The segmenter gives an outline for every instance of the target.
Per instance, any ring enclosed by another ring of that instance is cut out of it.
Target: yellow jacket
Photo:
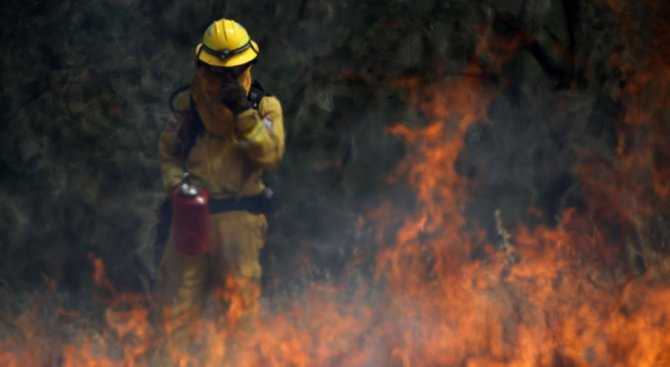
[[[185,162],[183,162],[177,153],[177,142],[179,129],[186,119],[187,114],[177,113],[166,125],[159,138],[160,165],[165,189],[169,190],[181,181],[183,173],[188,171],[197,183],[203,185],[212,198],[238,197],[256,195],[263,191],[264,187],[261,177],[263,170],[274,168],[280,161],[283,155],[285,137],[282,108],[278,99],[273,96],[264,96],[257,110],[251,109],[242,112],[233,118],[234,128],[223,134],[210,128],[211,123],[204,120],[206,129],[198,137]],[[176,103],[182,107],[186,105],[188,109],[192,108],[188,93],[184,93],[185,97]]]

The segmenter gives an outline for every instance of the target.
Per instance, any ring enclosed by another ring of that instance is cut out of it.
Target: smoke
[[[592,218],[593,226],[574,225],[611,246],[591,256],[606,258],[615,268],[601,277],[633,272],[639,275],[661,263],[656,254],[666,250],[667,211],[662,211],[622,173],[619,162],[638,167],[644,176],[650,160],[659,182],[653,193],[664,194],[665,162],[658,148],[665,135],[663,127],[635,129],[630,106],[642,103],[657,108],[664,98],[630,99],[644,80],[637,62],[666,71],[652,55],[668,53],[661,36],[648,45],[635,34],[666,35],[644,6],[663,12],[659,2],[593,1],[371,1],[198,2],[100,1],[7,2],[0,18],[3,47],[0,100],[2,109],[0,209],[0,332],[16,328],[10,320],[44,297],[62,300],[68,312],[81,312],[84,319],[99,320],[101,305],[90,301],[99,291],[92,281],[88,253],[102,257],[116,286],[141,293],[150,288],[160,247],[154,243],[157,210],[163,198],[159,179],[156,140],[169,113],[167,99],[171,91],[190,80],[194,44],[211,20],[225,16],[242,22],[262,48],[253,76],[282,101],[286,117],[287,154],[279,169],[267,175],[284,204],[271,220],[268,243],[263,254],[266,325],[275,325],[268,335],[251,335],[251,339],[279,346],[290,330],[314,336],[311,341],[298,336],[291,352],[333,365],[370,365],[390,359],[399,365],[478,363],[470,352],[456,350],[462,340],[474,343],[480,353],[492,346],[496,362],[514,360],[510,345],[494,346],[495,340],[532,342],[513,326],[539,324],[528,332],[542,342],[553,337],[534,299],[504,277],[525,270],[522,251],[491,256],[491,243],[504,249],[525,243],[518,233],[566,229],[566,213]],[[429,112],[424,107],[441,98],[438,86],[462,78],[497,92],[481,96],[467,85],[459,89],[484,110],[460,129],[433,142],[421,137],[437,121],[454,122],[437,118],[445,108],[458,109],[460,100],[446,99]],[[423,299],[409,287],[434,276],[438,264],[467,274],[448,280],[471,281],[466,275],[478,275],[483,283],[460,305],[455,298],[433,307],[427,303],[437,292],[431,287]],[[437,186],[452,179],[459,184],[457,215],[424,209],[430,199],[452,200],[413,185],[420,181]],[[458,142],[455,159],[432,168],[444,182],[415,172],[434,158],[424,148],[439,150],[451,139]],[[493,261],[502,255],[498,284],[469,268],[479,260]],[[419,265],[420,269],[392,287],[383,267]],[[572,350],[560,350],[542,365],[568,365]],[[647,145],[645,130],[655,139],[639,160],[625,160],[626,153]],[[448,247],[435,239],[457,232],[468,245]],[[489,334],[486,338],[464,337],[458,321]],[[444,337],[438,346],[453,353],[440,356],[421,340]],[[570,275],[546,275],[556,290]],[[456,319],[470,307],[480,316],[466,321]],[[641,293],[635,284],[625,289],[629,298]],[[422,256],[395,253],[402,249],[417,249]],[[53,320],[53,315],[36,314],[32,320]],[[332,335],[324,332],[323,323],[337,329]],[[636,303],[627,298],[621,303],[635,310]],[[655,221],[647,221],[648,210],[657,214]],[[517,313],[517,305],[530,313],[528,317]],[[578,295],[588,295],[591,288],[584,286]],[[504,239],[502,227],[514,233]],[[62,319],[45,329],[56,330]],[[588,249],[602,250],[585,240]]]

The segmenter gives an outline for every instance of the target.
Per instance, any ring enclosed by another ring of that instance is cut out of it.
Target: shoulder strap
[[[194,146],[196,142],[198,136],[204,133],[205,129],[204,124],[195,108],[191,108],[188,112],[188,116],[182,125],[182,131],[180,131],[183,137],[184,145],[181,152],[183,161],[186,161],[191,150]],[[191,99],[191,105],[192,107],[194,102]]]
[[[195,144],[198,135],[204,131],[204,126],[195,108],[193,108],[194,103],[189,91],[189,105],[188,109],[179,109],[175,104],[178,96],[187,91],[191,85],[189,84],[178,88],[170,95],[169,102],[169,107],[172,112],[178,115],[181,122],[177,135],[177,143],[175,149],[175,153],[179,156],[182,161],[186,161],[188,155]]]
[[[188,84],[178,88],[174,91],[171,94],[168,101],[169,107],[172,112],[188,112],[185,110],[177,110],[175,103],[176,98],[182,93],[190,88],[191,86],[192,85]]]

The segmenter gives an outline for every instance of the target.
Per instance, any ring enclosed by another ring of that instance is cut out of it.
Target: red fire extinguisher
[[[210,249],[209,230],[208,222],[209,218],[208,201],[208,195],[205,189],[197,186],[191,182],[189,174],[186,172],[182,183],[175,188],[172,193],[172,200],[173,218],[172,222],[173,236],[177,250],[182,254],[191,255],[201,255],[207,253]]]

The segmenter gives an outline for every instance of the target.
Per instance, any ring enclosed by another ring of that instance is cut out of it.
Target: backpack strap
[[[186,110],[181,110],[177,109],[177,106],[175,106],[176,100],[178,96],[190,88],[191,86],[192,85],[188,84],[178,88],[174,91],[171,94],[169,98],[168,103],[170,110],[174,113],[184,113],[188,111]],[[191,101],[191,106],[189,106],[189,110],[192,105],[192,99]]]
[[[177,135],[177,143],[175,148],[175,152],[182,161],[185,161],[190,151],[195,144],[197,138],[204,130],[204,125],[199,115],[193,106],[195,105],[190,93],[189,89],[192,85],[188,84],[178,88],[171,94],[168,102],[170,110],[174,113],[175,117],[181,122]],[[188,102],[185,101],[188,96]]]
[[[187,112],[189,113],[185,119],[179,132],[180,136],[179,137],[183,144],[179,149],[178,153],[179,153],[183,162],[186,162],[191,149],[194,147],[198,136],[203,134],[205,130],[204,124],[201,119],[195,108],[193,108]],[[193,106],[193,101],[190,102]]]

